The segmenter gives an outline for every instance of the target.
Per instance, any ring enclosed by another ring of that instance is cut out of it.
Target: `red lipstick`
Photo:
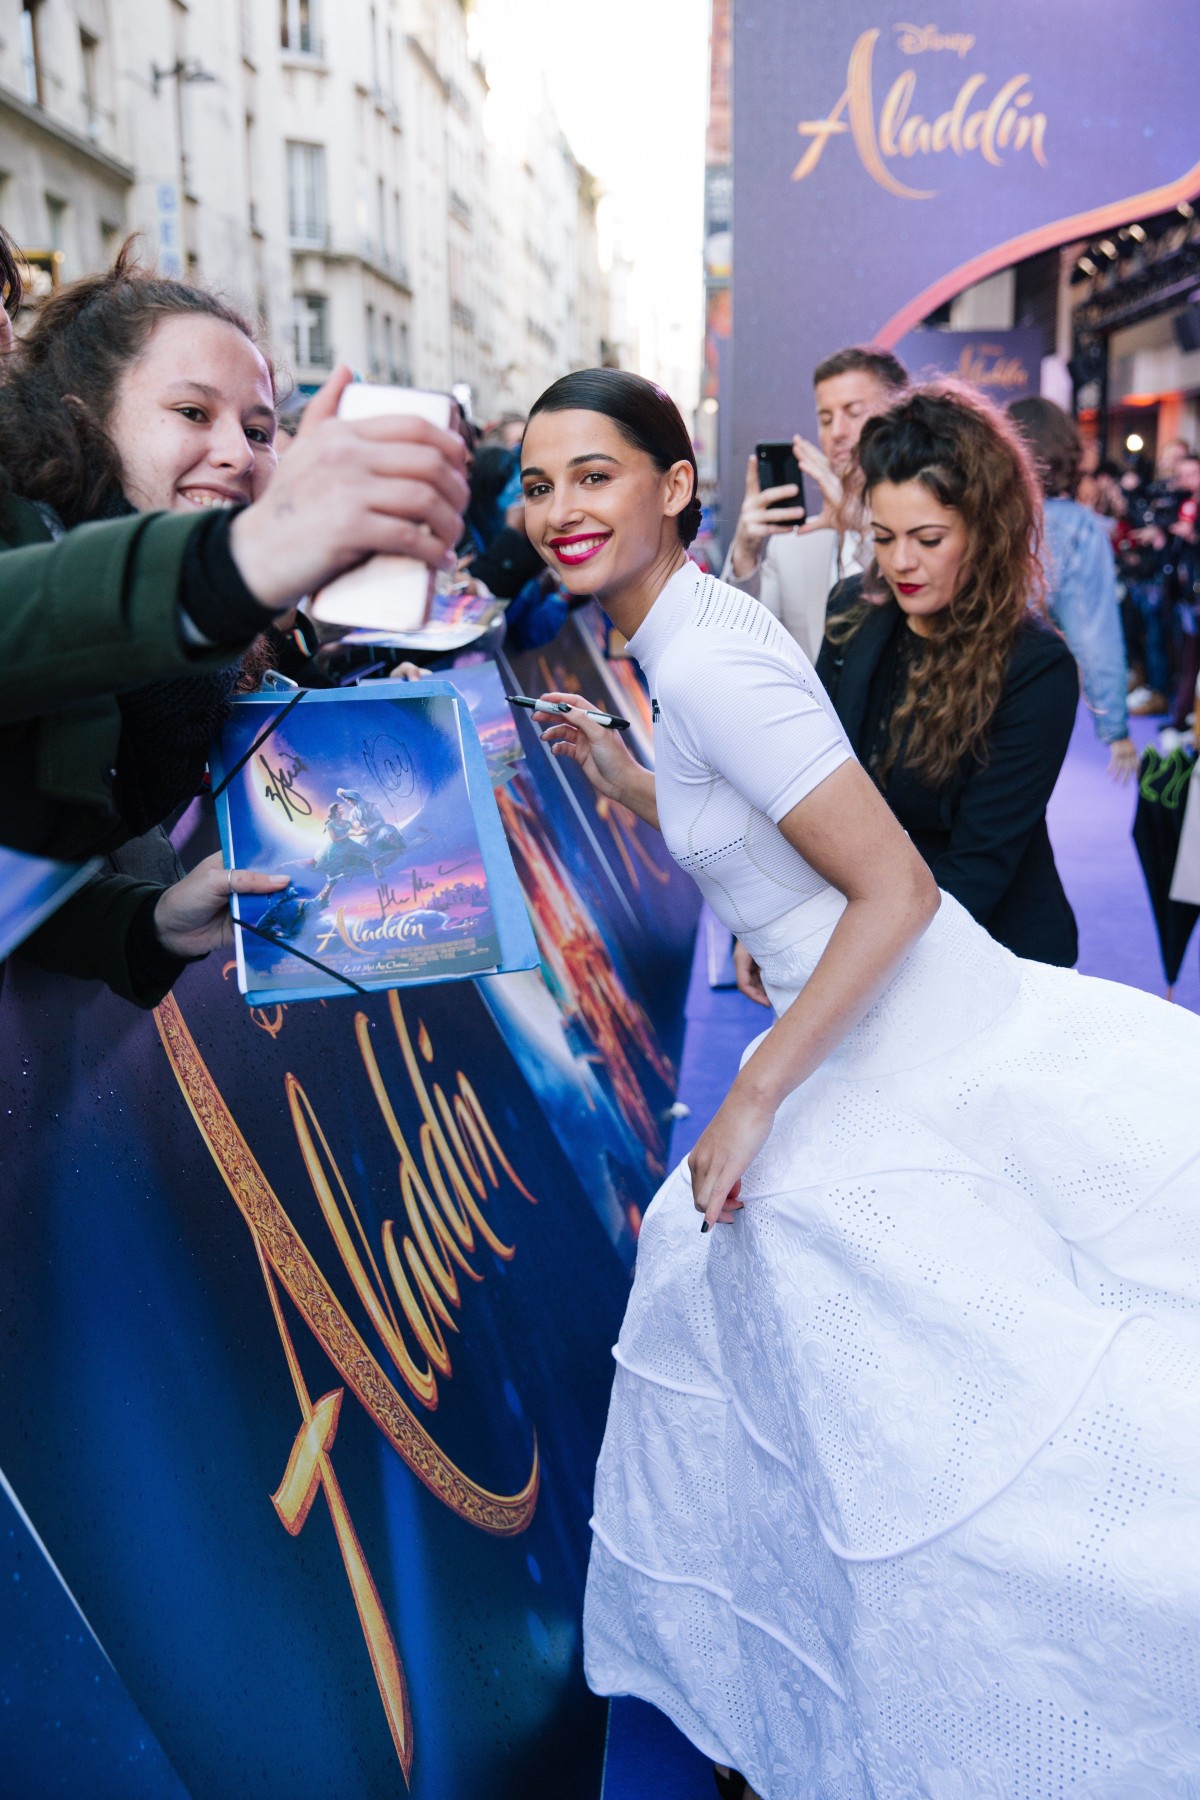
[[[568,566],[576,566],[589,560],[603,549],[611,536],[611,532],[588,532],[550,539],[550,547],[559,561]]]

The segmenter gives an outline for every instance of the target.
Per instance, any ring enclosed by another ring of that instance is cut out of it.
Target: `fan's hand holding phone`
[[[807,515],[803,475],[791,441],[769,441],[756,444],[755,454],[760,503],[769,511],[787,509],[791,524],[802,523]]]
[[[328,583],[313,598],[308,611],[320,622],[380,631],[408,632],[426,623],[434,585],[434,572],[424,563],[412,557],[377,554]],[[344,389],[338,408],[338,418],[358,420],[389,415],[416,415],[446,430],[451,426],[453,402],[448,394],[384,385],[353,382]]]
[[[746,489],[731,549],[731,571],[737,580],[749,579],[757,567],[769,539],[803,525],[807,517],[802,473],[791,442],[760,442],[749,460]]]

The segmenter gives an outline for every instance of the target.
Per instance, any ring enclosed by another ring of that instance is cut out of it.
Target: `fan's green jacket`
[[[39,856],[75,862],[117,850],[131,835],[113,803],[113,784],[122,722],[116,694],[145,684],[221,667],[240,653],[231,646],[195,651],[181,635],[179,595],[186,546],[205,516],[147,513],[79,526],[55,540],[36,507],[10,495],[0,503],[0,844]],[[103,868],[22,946],[22,952],[48,968],[106,982],[116,993],[140,1006],[154,1006],[170,984],[170,977],[140,987],[129,967],[125,948],[132,921],[157,885]]]

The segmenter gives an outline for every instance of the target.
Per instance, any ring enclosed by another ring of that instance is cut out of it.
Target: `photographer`
[[[414,555],[438,567],[458,538],[466,495],[462,440],[414,418],[379,418],[351,425],[334,416],[350,371],[340,369],[311,404],[286,461],[276,476],[274,374],[241,317],[205,290],[141,273],[126,248],[113,270],[65,289],[46,303],[7,363],[0,387],[0,534],[9,548],[0,555],[0,741],[6,777],[0,808],[0,843],[35,854],[73,861],[114,851],[157,824],[194,791],[208,739],[233,686],[226,670],[299,598],[376,551]],[[88,885],[26,943],[26,953],[54,968],[101,979],[138,1004],[154,1005],[188,958],[228,940],[228,886],[220,869],[167,888],[113,870]]]
[[[1188,451],[1178,462],[1175,477],[1181,497],[1178,514],[1170,529],[1175,542],[1173,591],[1180,646],[1179,670],[1168,731],[1182,734],[1186,730],[1189,716],[1195,714],[1198,682],[1200,678],[1200,458]]]
[[[837,582],[862,570],[870,555],[863,555],[860,530],[848,519],[843,484],[853,468],[859,436],[866,419],[890,405],[907,385],[908,375],[902,364],[886,350],[850,346],[826,358],[814,371],[814,393],[818,422],[818,447],[797,436],[792,443],[801,471],[815,483],[823,499],[820,513],[807,519],[802,509],[772,504],[795,497],[794,485],[760,491],[755,456],[749,458],[745,496],[721,579],[757,597],[783,624],[814,663],[823,640],[828,596]]]
[[[1178,514],[1180,497],[1173,486],[1143,482],[1135,469],[1129,469],[1121,479],[1126,509],[1114,541],[1120,571],[1130,604],[1126,617],[1132,627],[1131,664],[1140,665],[1143,680],[1128,696],[1129,714],[1143,716],[1167,713],[1170,684],[1168,584],[1173,568],[1171,528]]]

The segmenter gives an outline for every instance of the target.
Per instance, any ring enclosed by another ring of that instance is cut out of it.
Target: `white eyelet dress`
[[[1200,1019],[1137,991],[1013,957],[944,894],[939,913],[865,1019],[786,1103],[744,1182],[745,1209],[733,1225],[701,1235],[684,1164],[666,1182],[645,1216],[598,1475],[585,1619],[586,1669],[596,1692],[639,1695],[665,1711],[707,1756],[740,1769],[766,1800],[1194,1800],[1200,1797]],[[720,917],[757,956],[777,1013],[801,992],[845,904],[784,841],[776,822],[851,755],[811,665],[761,606],[688,565],[671,579],[631,643],[657,702],[656,787],[665,841]]]

